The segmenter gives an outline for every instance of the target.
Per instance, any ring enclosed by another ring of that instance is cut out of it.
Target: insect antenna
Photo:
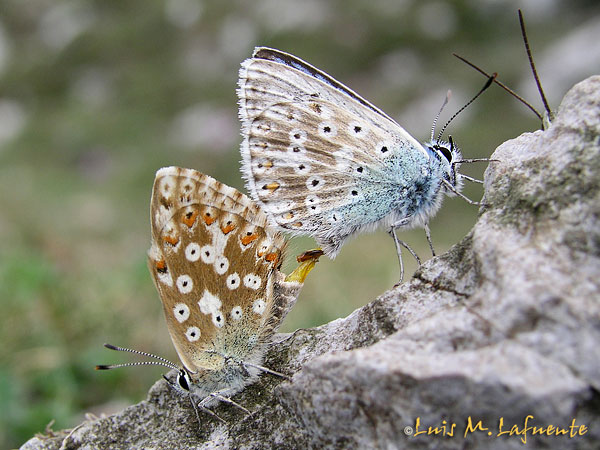
[[[530,66],[531,67],[536,84],[547,114],[547,116],[551,121],[553,118],[553,114],[550,108],[545,95],[535,66],[526,31],[523,15],[520,9],[518,11],[520,26]],[[532,111],[542,123],[542,129],[545,128],[544,117],[526,100],[510,88],[495,78],[493,83],[495,83],[514,97]],[[488,73],[467,59],[453,52],[453,55],[468,65],[487,77],[491,77]]]
[[[108,370],[123,367],[150,365],[161,366],[173,369],[179,370],[179,367],[170,361],[162,357],[149,353],[137,350],[121,347],[116,346],[106,343],[103,346],[111,350],[118,351],[127,352],[136,354],[156,359],[159,361],[148,361],[125,363],[120,364],[104,365],[98,365],[94,368],[97,370]]]
[[[448,90],[444,101],[434,119],[431,130],[431,135],[430,140],[432,141],[434,140],[435,130],[438,120],[443,110],[449,101],[450,95],[451,97],[451,92],[452,91]]]
[[[552,120],[553,114],[548,103],[542,87],[539,78],[534,62],[527,35],[523,15],[520,8],[518,11],[520,26],[528,58],[538,90],[540,95],[549,119]]]
[[[437,139],[438,143],[447,127],[451,122],[453,120],[463,111],[471,104],[490,86],[497,75],[497,73],[493,73],[488,79],[484,86],[480,90],[477,94],[462,107],[454,114],[450,118],[444,125],[438,135]]]
[[[540,121],[544,121],[542,115],[526,100],[510,88],[496,78],[495,77],[494,82],[495,83],[526,106],[537,116]],[[489,74],[478,66],[467,59],[455,53],[452,54],[462,61],[482,74],[489,78],[491,75]]]

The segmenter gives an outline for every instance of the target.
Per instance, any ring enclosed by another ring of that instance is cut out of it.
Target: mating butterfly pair
[[[331,77],[295,57],[273,49],[257,48],[252,58],[242,63],[238,91],[242,129],[242,172],[254,202],[236,190],[196,171],[171,167],[157,171],[151,203],[152,246],[149,252],[149,267],[161,298],[169,332],[183,366],[173,386],[200,400],[199,406],[204,408],[219,400],[235,404],[230,397],[255,380],[260,371],[277,373],[261,366],[266,346],[295,301],[307,273],[312,269],[320,252],[310,253],[288,279],[279,270],[285,242],[275,228],[314,236],[324,253],[333,258],[351,235],[384,226],[391,230],[402,268],[401,246],[411,249],[396,237],[395,229],[426,225],[442,204],[443,195],[461,195],[461,175],[456,171],[463,160],[457,146],[437,140],[422,145],[387,115]],[[141,364],[155,364],[177,369],[176,365],[152,354],[106,345],[113,350],[128,351],[155,358],[157,361],[97,367],[102,369]]]

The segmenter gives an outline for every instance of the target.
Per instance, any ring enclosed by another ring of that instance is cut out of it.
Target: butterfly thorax
[[[357,217],[356,226],[367,218],[371,224],[388,225],[402,221],[408,226],[420,226],[436,213],[441,204],[444,192],[442,178],[454,185],[456,178],[453,173],[452,164],[437,151],[429,146],[406,146],[399,151],[395,151],[389,158],[386,165],[381,167],[376,170],[371,168],[365,170],[357,180],[357,184],[359,195],[364,196],[366,201],[349,205],[349,209],[356,209],[346,213],[346,217]],[[360,208],[364,210],[355,211]]]
[[[454,196],[453,192],[446,187],[445,183],[449,183],[455,190],[460,191],[462,187],[460,180],[456,175],[457,161],[461,160],[461,154],[459,149],[448,143],[440,141],[424,143],[422,156],[426,159],[410,164],[405,163],[402,167],[406,173],[406,167],[411,168],[410,172],[412,176],[410,184],[402,187],[398,197],[399,208],[395,208],[399,220],[406,218],[408,227],[421,227],[428,222],[438,211],[445,195]]]

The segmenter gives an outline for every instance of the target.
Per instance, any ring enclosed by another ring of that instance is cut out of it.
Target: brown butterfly
[[[288,278],[280,271],[285,243],[283,236],[267,226],[267,217],[257,204],[238,191],[194,170],[167,166],[156,173],[151,203],[152,246],[148,252],[148,265],[161,299],[169,333],[183,366],[179,368],[168,360],[143,352],[105,344],[107,348],[150,356],[159,360],[96,367],[101,369],[148,364],[161,365],[179,370],[174,387],[200,401],[197,406],[213,414],[206,408],[221,400],[247,410],[231,400],[231,396],[256,380],[260,372],[278,373],[262,366],[265,351],[273,335],[296,300],[305,277],[323,252],[308,255],[297,269]]]

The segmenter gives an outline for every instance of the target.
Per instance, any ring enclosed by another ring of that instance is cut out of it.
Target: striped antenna
[[[437,138],[438,143],[439,142],[443,133],[451,122],[453,120],[463,111],[470,105],[490,86],[497,75],[498,74],[494,73],[489,78],[485,84],[475,96],[470,100],[452,116],[450,118],[445,124],[442,128]]]
[[[151,358],[157,359],[159,361],[148,361],[127,363],[108,365],[98,365],[94,368],[97,370],[108,370],[116,368],[124,367],[148,365],[163,366],[172,369],[179,370],[180,368],[176,365],[170,361],[162,357],[149,353],[137,350],[121,347],[115,346],[111,344],[105,343],[103,346],[111,350],[125,352],[133,353],[138,355],[145,356]]]

